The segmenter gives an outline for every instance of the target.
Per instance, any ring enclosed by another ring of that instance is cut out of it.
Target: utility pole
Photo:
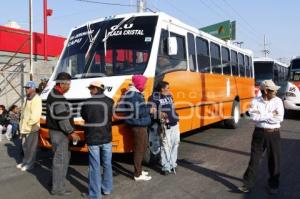
[[[33,55],[33,14],[32,10],[33,10],[32,4],[32,0],[29,0],[29,21],[30,37],[30,61],[29,59],[30,67],[30,79],[32,82],[33,78],[33,59],[32,61]]]
[[[44,23],[44,60],[47,61],[48,61],[48,49],[47,51],[48,45],[47,39],[48,35],[48,21],[47,17],[52,15],[53,11],[52,9],[48,9],[47,2],[47,0],[44,0],[43,7]]]
[[[270,50],[267,49],[268,44],[266,38],[265,34],[264,36],[264,42],[263,46],[264,44],[264,49],[261,51],[264,53],[264,57],[267,57],[268,54],[270,54]]]
[[[146,0],[137,0],[137,12],[145,12],[146,8]]]

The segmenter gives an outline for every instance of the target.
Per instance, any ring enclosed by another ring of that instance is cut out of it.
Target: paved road
[[[262,161],[262,164],[255,189],[249,194],[245,194],[237,193],[236,186],[241,185],[241,178],[249,160],[250,145],[253,126],[248,120],[242,119],[240,128],[235,130],[223,129],[219,127],[212,127],[200,130],[182,138],[179,153],[179,167],[176,175],[163,176],[159,174],[157,167],[151,168],[146,167],[150,172],[153,178],[150,182],[134,182],[131,177],[133,168],[132,167],[131,155],[119,155],[114,157],[114,170],[120,174],[114,177],[114,190],[112,195],[104,197],[106,199],[143,199],[150,198],[177,199],[192,199],[196,198],[207,199],[256,199],[261,198],[300,199],[300,121],[295,116],[284,121],[282,129],[282,165],[281,188],[280,194],[276,196],[270,196],[266,193],[265,188],[268,176],[266,161]],[[51,165],[51,152],[39,152],[38,163],[36,168],[30,172],[23,172],[15,168],[16,162],[20,161],[19,148],[19,141],[9,142],[3,140],[0,144],[0,199],[19,199],[24,198],[33,199],[56,198],[49,194],[50,167]],[[72,158],[68,176],[68,186],[73,192],[72,196],[64,198],[80,198],[80,193],[87,191],[87,156],[75,154]]]

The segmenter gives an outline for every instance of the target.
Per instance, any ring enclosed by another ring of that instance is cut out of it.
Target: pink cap
[[[147,83],[147,78],[145,76],[141,75],[133,75],[132,77],[132,81],[135,87],[141,92],[145,89],[146,81]]]

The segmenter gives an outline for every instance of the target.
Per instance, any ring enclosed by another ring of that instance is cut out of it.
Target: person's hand
[[[275,116],[279,114],[280,113],[276,110],[274,111],[273,112],[273,116]]]
[[[157,110],[155,107],[151,107],[150,110],[151,115],[152,114],[158,111]]]
[[[162,119],[163,118],[167,118],[168,117],[167,113],[163,112],[162,111],[160,115]]]
[[[80,138],[76,133],[72,133],[68,136],[73,140],[75,140],[79,141],[80,139]]]

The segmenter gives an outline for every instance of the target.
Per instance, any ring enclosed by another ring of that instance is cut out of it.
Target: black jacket
[[[61,131],[65,134],[67,135],[73,132],[74,128],[74,122],[72,114],[70,109],[71,105],[61,93],[54,88],[53,88],[51,92],[49,94],[47,98],[46,108],[46,126],[50,129]]]
[[[8,117],[6,116],[8,116],[6,111],[4,111],[3,114],[0,115],[0,125],[5,126],[7,126],[9,122]]]
[[[99,94],[93,96],[84,103],[81,110],[81,115],[85,122],[85,135],[86,141],[88,145],[99,145],[109,143],[112,141],[112,117],[113,107],[114,101],[110,98],[103,94]]]

